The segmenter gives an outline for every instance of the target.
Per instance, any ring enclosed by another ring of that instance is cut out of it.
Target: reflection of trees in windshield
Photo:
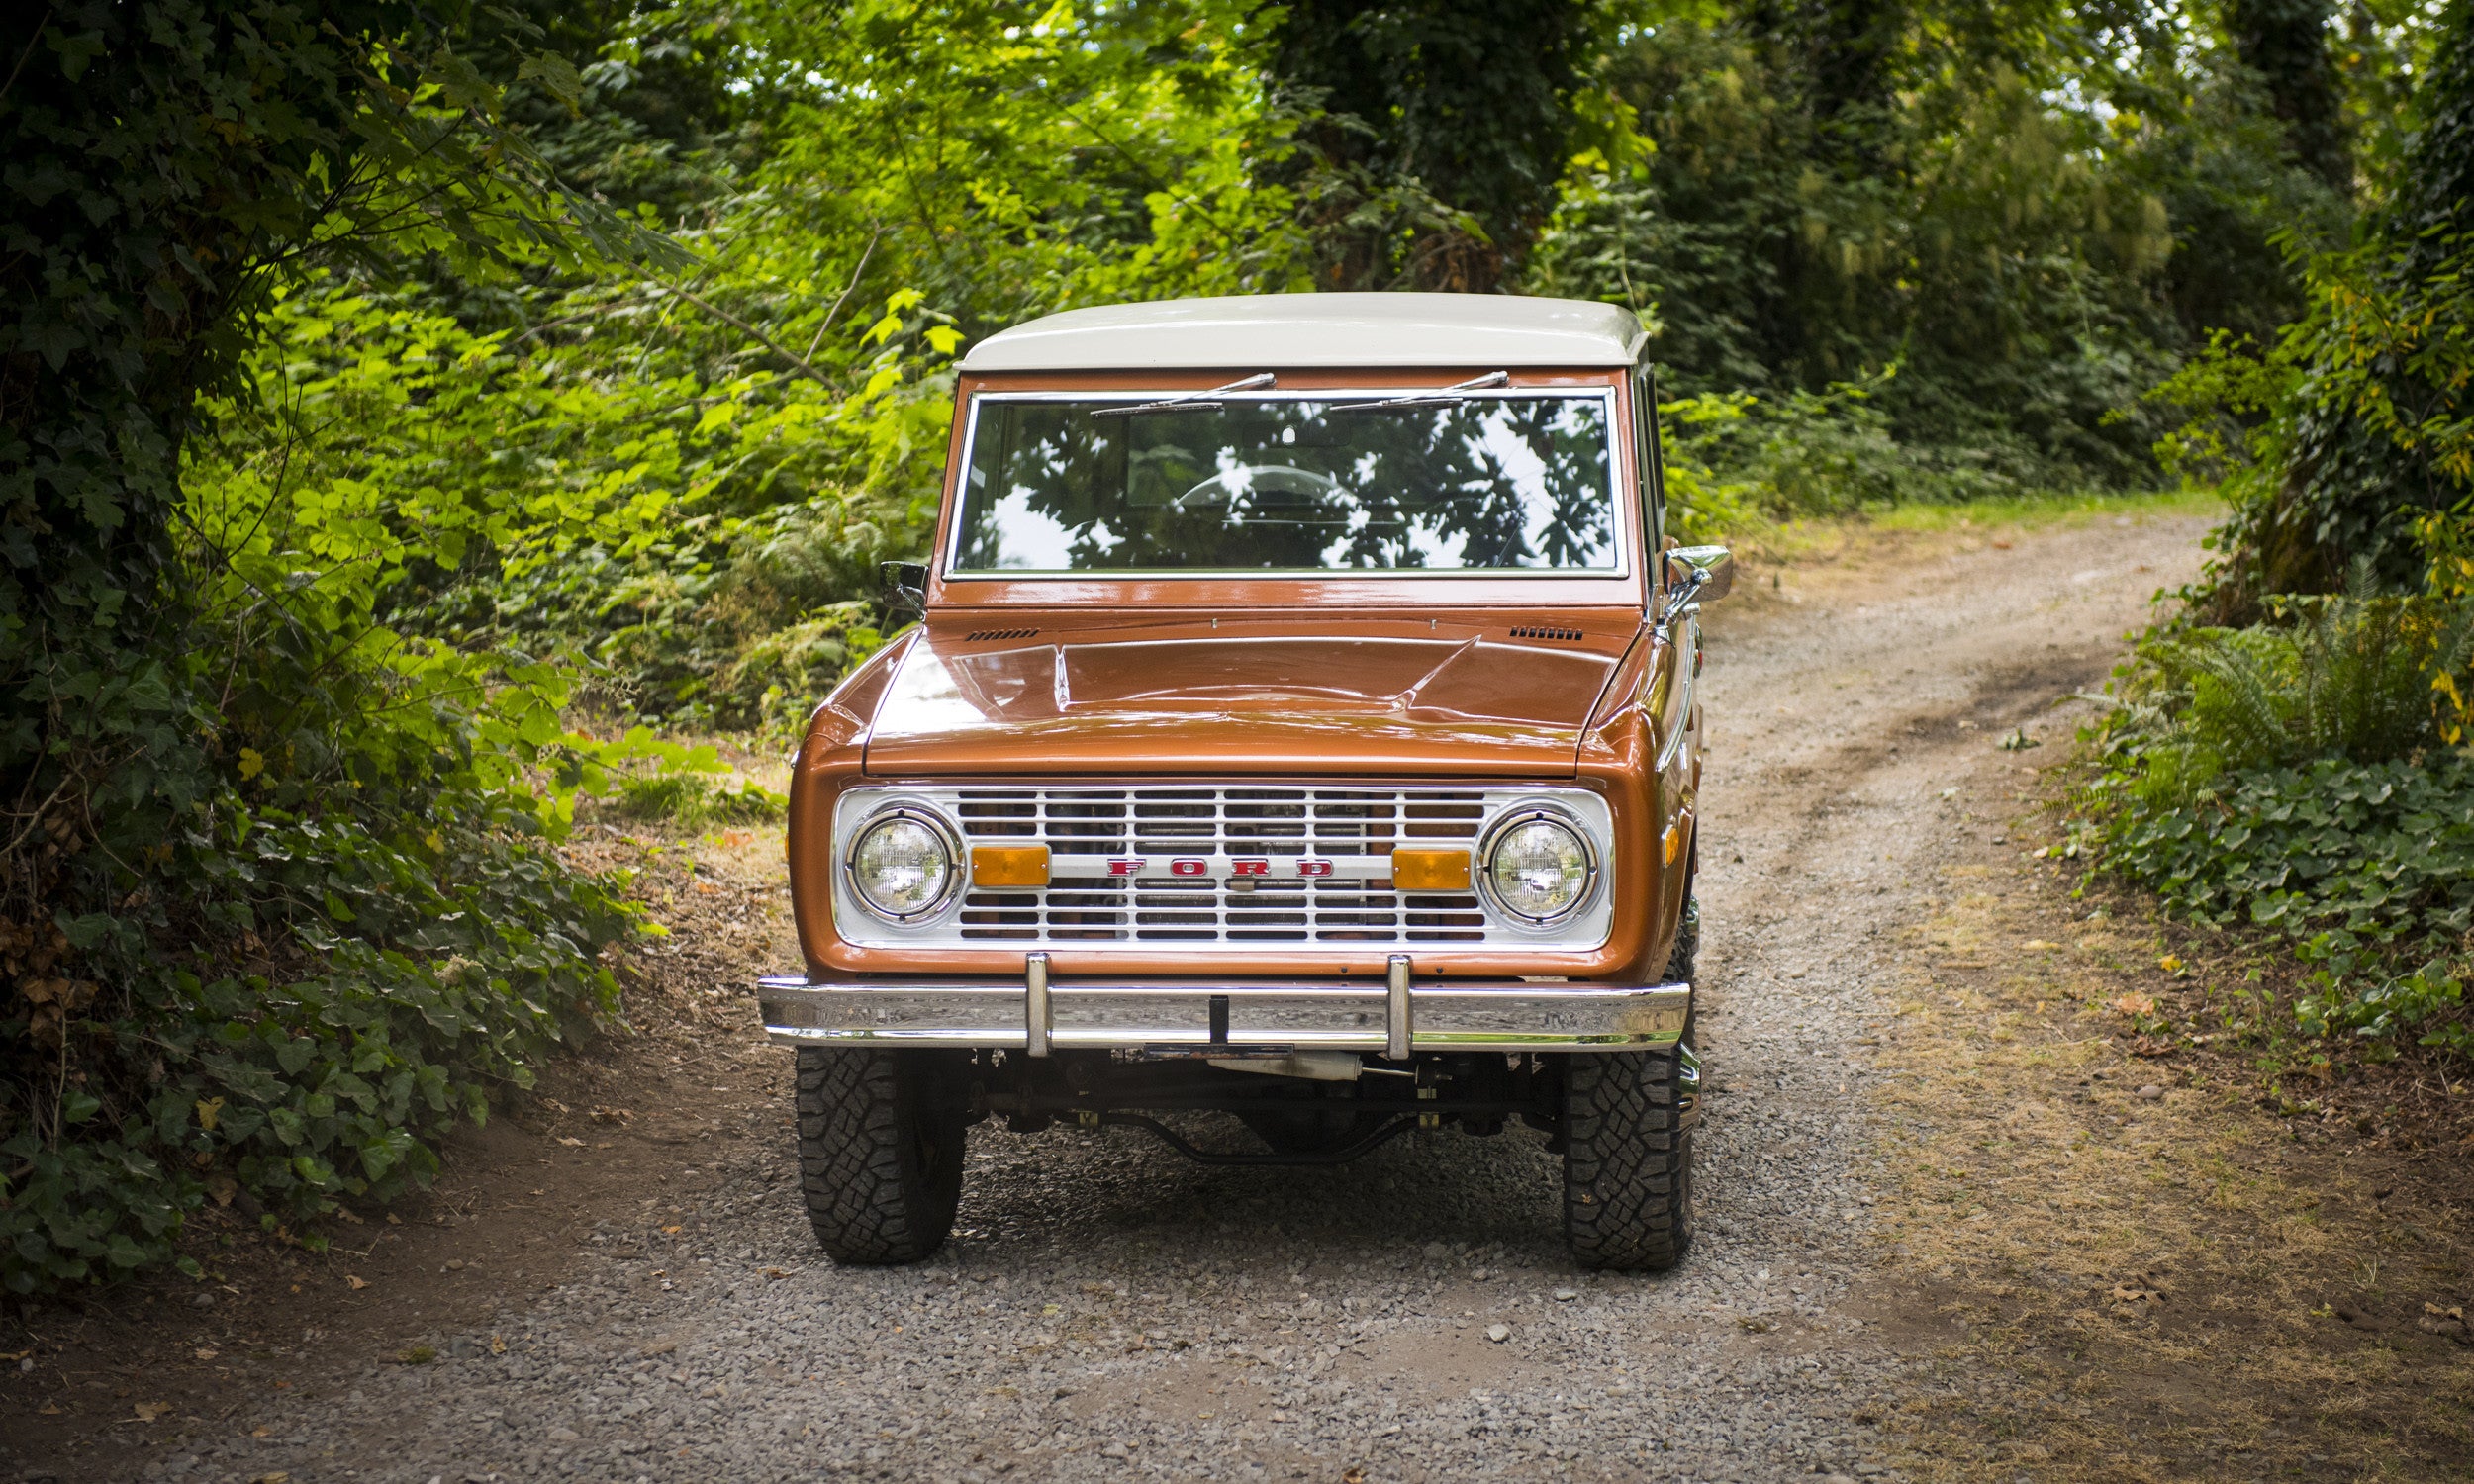
[[[980,402],[962,517],[962,570],[1031,570],[1606,568],[1615,563],[1605,402],[1593,396],[1471,399],[1441,406],[1351,410],[1348,404],[1245,401],[1192,411],[1094,417],[1094,404]]]

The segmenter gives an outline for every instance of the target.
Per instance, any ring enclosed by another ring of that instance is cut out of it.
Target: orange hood
[[[1628,612],[1535,639],[1503,627],[1431,619],[1349,623],[1315,619],[1211,627],[1192,621],[989,631],[933,622],[901,657],[871,719],[864,770],[879,777],[953,774],[1370,774],[1562,778],[1575,775],[1581,731],[1639,620]]]

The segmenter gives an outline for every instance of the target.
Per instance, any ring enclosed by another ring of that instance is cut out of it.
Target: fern
[[[2326,757],[2366,764],[2411,760],[2436,745],[2457,741],[2455,719],[2439,703],[2456,696],[2455,680],[2474,659],[2474,599],[2385,598],[2374,595],[2368,570],[2358,568],[2344,595],[2288,602],[2280,615],[2286,624],[2238,630],[2201,629],[2141,647],[2145,674],[2110,729],[2145,759],[2139,791],[2152,799],[2184,798],[2206,788],[2222,773],[2299,766]]]

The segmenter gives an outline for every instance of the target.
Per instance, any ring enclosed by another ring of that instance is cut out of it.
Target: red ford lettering
[[[1199,858],[1179,858],[1171,861],[1170,873],[1175,876],[1186,877],[1202,876],[1207,870],[1208,862]]]
[[[1233,877],[1263,877],[1269,875],[1271,862],[1267,859],[1241,859],[1232,860],[1229,874]]]
[[[1297,864],[1297,875],[1302,878],[1315,878],[1330,877],[1334,871],[1334,862],[1327,859],[1300,859]]]

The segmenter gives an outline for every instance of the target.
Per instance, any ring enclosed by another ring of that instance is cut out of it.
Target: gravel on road
[[[787,1113],[788,1056],[778,1056],[785,1115],[752,1138],[682,1149],[677,1176],[639,1205],[598,1219],[546,1286],[510,1284],[492,1321],[430,1338],[434,1359],[355,1368],[312,1399],[262,1395],[143,1463],[142,1478],[305,1481],[928,1479],[1759,1480],[1897,1477],[1879,1427],[1921,1380],[1869,1293],[1877,1256],[1866,1217],[1880,1179],[1870,1048],[1889,1032],[1885,994],[1921,867],[1958,828],[1966,797],[2010,788],[2017,759],[1995,742],[2104,673],[2150,593],[2194,566],[2196,521],[2093,523],[1807,572],[1712,608],[1706,697],[1716,736],[1702,802],[1702,1047],[1707,1072],[1694,1251],[1675,1272],[1643,1277],[1578,1273],[1559,1244],[1559,1164],[1537,1133],[1417,1135],[1334,1170],[1197,1167],[1132,1130],[972,1133],[960,1230],[943,1254],[906,1270],[837,1269],[815,1252],[796,1195]]]

